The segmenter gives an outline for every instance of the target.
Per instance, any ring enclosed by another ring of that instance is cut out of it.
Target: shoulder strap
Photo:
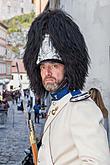
[[[82,95],[82,93],[71,97],[70,100],[70,102],[76,102],[84,100],[89,98],[90,96],[88,92],[86,92],[84,93]]]

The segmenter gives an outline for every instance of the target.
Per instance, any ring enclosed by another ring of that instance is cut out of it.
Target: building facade
[[[34,10],[34,6],[33,5],[32,0],[0,0],[0,20],[10,19],[11,18],[18,15],[29,13]]]
[[[6,50],[7,52],[6,45],[7,31],[8,27],[6,26],[1,22],[0,23],[0,57],[5,57],[6,55]]]
[[[7,28],[4,24],[0,22],[0,92],[2,93],[3,88],[5,88],[5,86],[9,81],[11,78],[11,61],[7,59],[6,60],[7,52],[7,44],[6,40],[7,36]]]
[[[16,59],[12,61],[11,64],[11,71],[12,77],[9,83],[7,84],[6,89],[9,91],[14,91],[18,90],[22,89],[21,90],[29,88],[29,82],[26,72],[24,68],[23,61],[22,59]]]

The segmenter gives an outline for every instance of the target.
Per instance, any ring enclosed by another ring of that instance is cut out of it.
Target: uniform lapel
[[[53,101],[51,105],[48,113],[48,117],[46,121],[44,129],[44,133],[45,133],[47,129],[48,129],[50,124],[53,122],[56,117],[60,112],[62,109],[63,111],[63,108],[68,102],[72,96],[70,93],[66,95],[61,99],[57,101]]]

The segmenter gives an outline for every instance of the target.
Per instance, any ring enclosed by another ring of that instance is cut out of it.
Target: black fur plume
[[[68,82],[68,86],[70,90],[77,89],[82,89],[84,85],[86,76],[87,76],[88,72],[88,68],[90,60],[88,54],[87,49],[83,36],[80,31],[79,28],[69,15],[61,10],[56,9],[54,10],[48,10],[40,14],[33,22],[28,33],[28,39],[24,56],[23,61],[24,61],[24,65],[30,80],[30,85],[33,90],[39,95],[40,95],[44,94],[45,90],[42,84],[39,67],[36,63],[41,45],[44,38],[45,34],[49,34],[49,36],[53,46],[59,54],[63,61],[65,66],[65,75],[67,78]]]

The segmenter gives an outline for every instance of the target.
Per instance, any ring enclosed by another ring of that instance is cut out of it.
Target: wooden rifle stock
[[[29,120],[29,129],[30,133],[29,138],[30,136],[30,142],[32,150],[33,158],[34,165],[37,165],[38,153],[37,147],[36,140],[35,132],[33,122],[32,120]]]

